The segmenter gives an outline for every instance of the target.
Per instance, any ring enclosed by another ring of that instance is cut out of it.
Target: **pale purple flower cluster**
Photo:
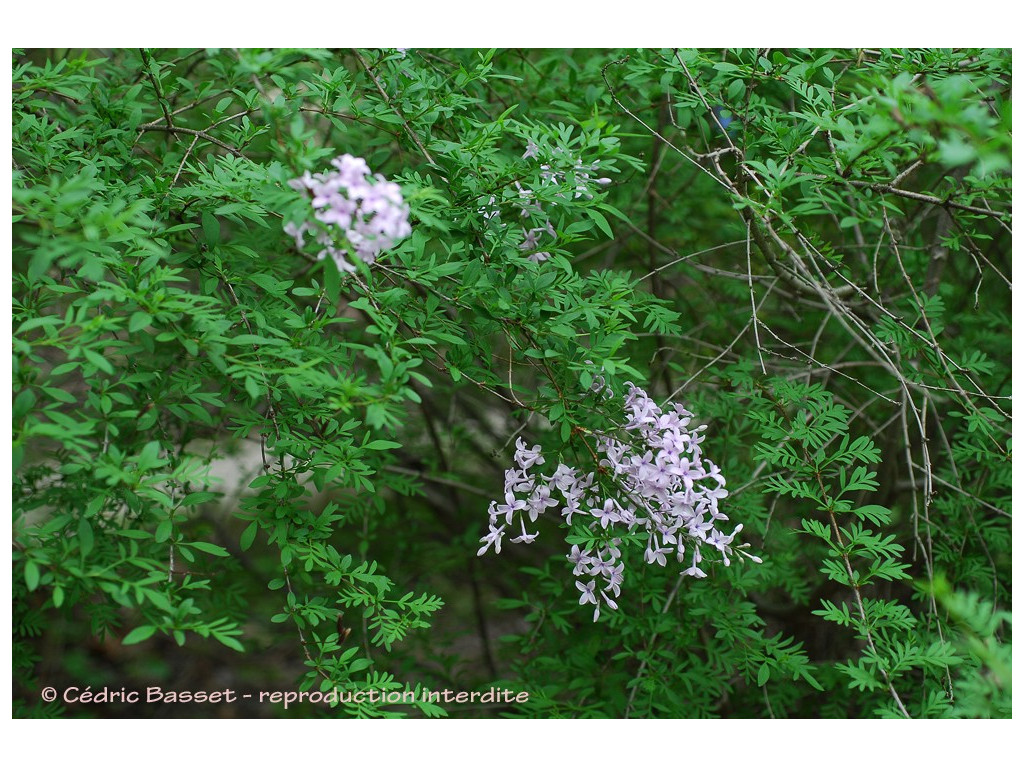
[[[593,374],[590,389],[591,392],[599,394],[606,399],[612,397],[614,394],[613,390],[607,384],[604,376],[600,374]],[[584,364],[593,367],[594,363],[590,360],[586,360]]]
[[[374,263],[381,252],[410,234],[409,211],[398,185],[387,180],[380,174],[372,175],[364,159],[345,154],[331,161],[336,171],[311,175],[307,172],[288,183],[293,189],[309,191],[316,222],[286,223],[284,231],[294,237],[298,248],[304,247],[307,232],[322,248],[316,256],[320,259],[332,257],[341,271],[354,272],[355,268],[348,259],[352,255],[369,264]]]
[[[538,536],[532,525],[550,508],[556,508],[568,525],[578,518],[600,538],[600,543],[582,550],[575,544],[568,556],[580,594],[580,605],[593,604],[595,622],[603,604],[615,610],[623,581],[622,538],[615,533],[646,533],[645,563],[666,567],[670,555],[683,564],[689,547],[689,566],[681,573],[698,578],[704,578],[702,547],[716,550],[727,567],[735,551],[758,563],[762,560],[742,550],[749,545],[732,545],[743,526],[738,524],[728,535],[717,527],[729,519],[719,508],[719,501],[728,495],[720,469],[701,453],[705,427],[692,424],[693,414],[674,402],[664,411],[640,388],[628,383],[622,438],[606,435],[598,438],[596,449],[600,457],[597,472],[584,473],[560,463],[549,477],[535,468],[545,463],[539,445],[528,449],[520,437],[516,442],[515,468],[506,470],[504,500],[492,502],[489,508],[489,529],[477,554],[482,556],[490,547],[499,552],[507,528],[513,543],[530,543]],[[602,484],[595,478],[598,473],[610,481]]]
[[[559,185],[565,182],[570,171],[575,181],[574,199],[582,197],[592,199],[591,184],[606,185],[611,183],[611,179],[605,178],[592,179],[590,174],[599,168],[598,161],[585,166],[579,157],[572,159],[571,171],[565,161],[569,156],[566,150],[557,146],[549,153],[547,158],[541,157],[542,148],[530,138],[522,159],[536,158],[547,161],[540,164],[542,185]],[[551,224],[550,219],[543,215],[543,208],[534,198],[534,191],[524,188],[516,181],[516,185],[520,198],[521,217],[526,217],[532,214],[541,214],[544,220],[543,226],[523,230],[523,241],[519,246],[521,250],[531,252],[527,257],[530,261],[541,262],[550,258],[550,252],[535,252],[539,245],[539,236],[546,233],[555,239],[556,233]],[[554,196],[567,200],[567,194],[560,192]]]
[[[547,154],[547,158],[540,158],[541,148],[529,139],[523,158],[535,158],[547,160],[540,165],[542,183],[546,185],[559,185],[565,182],[571,172],[575,185],[572,198],[592,199],[591,183],[603,186],[610,184],[612,179],[606,177],[592,178],[591,174],[599,170],[600,163],[596,161],[585,165],[579,156],[574,157],[562,147],[555,147]],[[559,192],[556,197],[567,197],[565,193]]]
[[[574,158],[560,146],[548,151],[530,139],[522,159],[538,158],[545,161],[540,166],[542,186],[564,184],[571,172],[575,185],[573,199],[581,198],[592,199],[591,185],[596,184],[602,186],[612,183],[610,178],[592,178],[591,174],[599,169],[599,161],[584,165],[579,157]],[[539,263],[548,260],[552,255],[547,251],[539,251],[542,236],[547,235],[553,240],[557,238],[557,233],[533,190],[524,187],[516,180],[515,185],[519,197],[513,202],[519,209],[522,218],[535,216],[540,226],[522,229],[523,237],[518,249],[525,252],[528,260]],[[491,195],[485,200],[481,197],[478,211],[487,222],[493,220],[505,227],[500,221],[500,213],[495,196]],[[569,195],[564,192],[556,192],[554,197],[569,200]]]

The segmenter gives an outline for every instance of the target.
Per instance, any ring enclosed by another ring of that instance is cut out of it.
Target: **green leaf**
[[[13,419],[17,421],[23,418],[33,407],[36,403],[37,399],[34,393],[31,389],[24,389],[15,397],[13,405]]]
[[[130,319],[128,329],[130,333],[134,333],[144,329],[150,325],[152,318],[148,313],[140,311],[132,314]]]
[[[585,211],[586,215],[593,220],[605,235],[610,239],[614,239],[614,234],[605,216],[598,211],[592,208],[587,208]]]
[[[125,636],[122,641],[122,645],[133,645],[144,641],[153,635],[156,631],[156,627],[149,625],[143,625],[134,629]]]
[[[218,498],[218,494],[213,492],[203,491],[197,491],[186,495],[181,502],[181,506],[184,507],[194,506],[203,503],[214,500]]]
[[[78,530],[78,540],[80,551],[83,557],[88,555],[92,551],[94,543],[94,535],[92,527],[86,517],[82,517],[79,521]]]
[[[221,546],[206,542],[193,542],[186,545],[211,555],[219,557],[224,557],[229,556],[229,552]]]
[[[107,374],[114,374],[114,369],[110,362],[104,357],[91,349],[85,348],[82,351],[85,358],[96,367]]]
[[[801,670],[800,675],[813,687],[817,690],[822,692],[825,690],[821,683],[818,682],[809,671],[805,670]]]
[[[245,650],[242,644],[233,637],[215,633],[214,635],[215,639],[225,646],[239,652],[244,652]]]
[[[24,575],[27,587],[30,591],[34,591],[38,587],[40,580],[40,572],[37,563],[33,560],[26,560],[24,568]]]
[[[381,439],[379,440],[374,440],[367,443],[362,447],[368,450],[378,451],[402,448],[402,444],[395,442]]]
[[[340,296],[340,273],[336,262],[332,259],[328,258],[323,260],[324,284],[324,289],[326,297],[332,307],[336,307]]]
[[[247,392],[254,401],[261,399],[263,395],[260,385],[253,377],[245,377],[244,381],[244,385]]]
[[[163,519],[158,525],[154,534],[154,541],[157,543],[161,543],[169,539],[173,531],[173,522],[169,519]]]
[[[852,513],[862,520],[868,520],[876,525],[888,525],[892,519],[892,511],[880,505],[866,505],[856,509]]]
[[[258,521],[254,520],[247,527],[243,532],[240,538],[240,547],[242,551],[247,551],[252,545],[258,531]]]
[[[53,254],[47,249],[39,249],[34,254],[30,261],[27,271],[27,277],[30,283],[35,283],[48,271],[53,261]]]
[[[202,227],[207,245],[211,248],[216,247],[220,242],[220,224],[217,218],[210,212],[204,211],[202,215]]]

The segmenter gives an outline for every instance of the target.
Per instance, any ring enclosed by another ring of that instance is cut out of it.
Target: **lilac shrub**
[[[372,175],[365,159],[345,154],[331,161],[336,171],[301,176],[288,182],[293,189],[310,192],[315,221],[289,222],[284,227],[285,232],[294,237],[298,248],[304,247],[306,234],[312,234],[315,242],[323,248],[316,255],[321,260],[330,255],[342,272],[354,272],[356,268],[349,260],[352,255],[368,264],[374,263],[380,253],[410,234],[409,211],[398,185],[387,180],[380,174]],[[342,247],[338,245],[339,239],[346,244]]]
[[[514,460],[516,467],[505,471],[504,499],[489,504],[489,529],[477,554],[482,555],[491,547],[499,554],[507,529],[513,544],[533,542],[539,533],[528,530],[548,510],[555,507],[569,526],[578,518],[601,540],[587,549],[574,544],[569,555],[582,605],[594,604],[594,622],[599,618],[602,604],[615,611],[624,577],[621,546],[624,533],[646,533],[645,564],[666,567],[670,555],[679,563],[690,562],[681,574],[698,578],[708,576],[701,567],[706,549],[716,550],[727,567],[737,552],[759,563],[761,559],[744,551],[748,545],[732,545],[743,524],[739,524],[728,534],[717,526],[729,520],[718,504],[729,494],[721,471],[711,460],[704,458],[701,447],[706,426],[693,424],[693,414],[675,402],[664,411],[641,388],[629,383],[624,405],[623,440],[614,435],[597,436],[597,471],[586,473],[560,462],[549,476],[537,469],[546,462],[538,444],[528,449],[521,438],[517,439]],[[610,484],[601,485],[597,475],[610,479]]]

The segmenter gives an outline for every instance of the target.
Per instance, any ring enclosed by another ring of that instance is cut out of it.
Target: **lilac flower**
[[[716,519],[728,519],[718,511],[718,500],[728,497],[728,492],[722,485],[717,488],[711,489],[705,489],[705,497],[708,502],[711,516]]]
[[[520,246],[520,250],[532,250],[536,248],[538,244],[538,233],[540,230],[533,229],[535,230],[524,231],[524,239]]]
[[[506,491],[505,497],[506,503],[497,505],[496,510],[497,516],[505,516],[507,524],[511,524],[514,516],[516,512],[526,509],[527,506],[524,500],[516,498],[512,491]]]
[[[375,262],[379,254],[410,234],[409,209],[404,202],[400,188],[380,175],[372,176],[365,159],[346,154],[332,160],[333,172],[311,175],[307,172],[288,183],[292,188],[310,193],[315,222],[285,223],[284,231],[295,239],[297,248],[305,247],[305,234],[313,231],[315,241],[324,248],[316,254],[319,259],[331,257],[342,272],[353,272],[355,268],[348,259],[354,254],[356,258],[370,264]]]
[[[611,524],[621,521],[618,504],[612,499],[607,499],[600,509],[591,509],[591,514],[598,519],[602,528],[606,528]]]
[[[702,569],[698,567],[703,560],[701,553],[699,548],[695,547],[691,559],[691,563],[690,567],[683,571],[683,575],[690,576],[694,578],[706,578],[707,574]],[[682,550],[677,554],[677,558],[681,563],[683,559]]]
[[[624,580],[623,572],[624,570],[624,564],[620,562],[616,565],[612,567],[609,563],[605,568],[604,575],[607,582],[607,589],[610,589],[617,598],[620,593],[620,587]]]
[[[591,199],[595,196],[591,190],[593,185],[604,186],[612,182],[608,177],[593,178],[592,174],[600,168],[599,162],[584,164],[579,156],[574,157],[562,147],[549,148],[541,146],[532,139],[527,139],[526,149],[521,158],[543,160],[539,164],[539,173],[542,186],[557,186],[572,185],[572,199]],[[539,234],[545,233],[556,239],[557,234],[551,222],[550,217],[546,215],[533,190],[526,189],[517,180],[515,184],[520,199],[515,203],[519,206],[521,218],[536,217],[543,223],[540,227],[523,230],[524,236],[519,249],[528,253],[527,259],[537,264],[552,258],[550,251],[536,251],[541,246]],[[568,200],[568,195],[562,191],[555,193],[555,197]],[[486,206],[479,210],[487,218],[496,213],[485,213]]]
[[[532,543],[538,535],[537,533],[532,534],[528,534],[525,527],[525,523],[520,516],[521,535],[512,539],[512,543]]]
[[[566,558],[574,565],[573,574],[578,575],[584,571],[589,566],[593,559],[590,555],[588,550],[581,551],[578,545],[573,545],[571,552]]]
[[[528,449],[521,437],[517,439],[514,459],[517,468],[506,470],[504,503],[492,502],[488,509],[491,533],[484,537],[480,555],[493,543],[498,552],[503,528],[494,527],[502,516],[507,526],[518,518],[522,533],[512,543],[531,543],[538,534],[526,532],[526,517],[533,523],[549,508],[559,506],[556,494],[564,501],[560,513],[569,526],[578,514],[597,543],[596,553],[574,544],[568,558],[581,593],[580,604],[594,604],[594,620],[598,620],[602,606],[617,610],[626,570],[619,547],[621,532],[646,533],[647,542],[643,557],[645,564],[667,567],[669,554],[681,565],[689,554],[690,564],[681,574],[705,579],[702,548],[711,548],[727,567],[737,553],[759,564],[761,559],[744,551],[750,545],[733,543],[744,526],[738,525],[728,534],[716,526],[728,520],[718,503],[729,495],[720,468],[703,455],[704,426],[691,426],[693,414],[674,402],[662,409],[640,388],[628,383],[620,432],[596,436],[595,445],[601,470],[607,477],[598,488],[594,472],[585,473],[561,463],[549,477],[534,468],[545,461],[538,446]],[[598,386],[606,391],[603,378]]]
[[[534,488],[536,484],[536,480],[532,475],[528,475],[524,469],[509,469],[505,471],[505,485],[507,490],[520,493],[530,493]]]
[[[496,529],[492,523],[489,527],[489,533],[479,540],[485,545],[478,550],[477,555],[481,557],[493,544],[495,553],[500,553],[503,533],[506,526],[504,525]]]
[[[338,185],[351,189],[359,190],[365,182],[365,177],[371,174],[365,159],[355,157],[349,154],[345,154],[331,161],[331,163],[339,172],[336,180]],[[333,178],[327,186],[334,186],[335,181]]]
[[[517,204],[520,208],[520,215],[522,219],[533,215],[543,215],[543,208],[539,202],[535,199],[535,193],[531,190],[523,187],[518,180],[514,184],[519,194],[519,200]],[[549,231],[554,237],[554,232],[550,225],[547,221],[543,231]]]
[[[696,482],[706,479],[707,475],[698,457],[691,455],[682,455],[676,464],[675,473],[682,482],[686,490],[691,490]]]
[[[582,511],[580,507],[580,499],[574,494],[567,497],[566,500],[565,505],[562,510],[562,514],[567,524],[572,526],[572,519],[575,514],[580,514]]]
[[[721,486],[725,486],[725,478],[721,475],[721,471],[714,463],[707,459],[706,463],[708,467],[706,474],[706,478],[714,480]]]
[[[555,232],[548,221],[545,227],[532,229],[528,231],[524,229],[524,239],[519,248],[523,251],[530,251],[536,249],[539,244],[539,234],[549,232],[553,237]],[[527,255],[527,259],[536,263],[540,263],[549,259],[551,254],[548,252],[535,252]]]
[[[695,564],[683,571],[683,574],[695,578],[706,578],[707,574],[702,570]]]
[[[524,470],[528,469],[535,465],[544,463],[544,459],[540,452],[540,445],[534,445],[532,449],[527,449],[522,439],[517,437],[516,448],[516,452],[514,458],[517,464]]]
[[[496,197],[492,194],[478,209],[478,213],[482,215],[485,220],[489,220],[496,217],[500,220],[500,212],[496,204]]]
[[[666,489],[672,484],[675,475],[674,468],[670,462],[670,457],[661,451],[652,464],[649,459],[650,452],[644,456],[646,460],[640,465],[639,479],[651,489]]]
[[[291,221],[285,224],[284,229],[285,233],[295,238],[297,248],[301,248],[305,246],[304,233],[309,230],[309,223],[303,222],[297,225]]]
[[[646,549],[643,557],[648,564],[657,564],[665,568],[667,562],[665,555],[671,551],[670,549],[658,548],[652,548],[650,540]]]
[[[716,529],[709,531],[707,542],[718,550],[723,553],[724,563],[729,566],[729,546],[734,538],[742,529],[744,525],[738,524],[732,533],[727,536]]]
[[[546,481],[553,485],[557,489],[565,494],[577,481],[575,469],[569,467],[564,464],[560,463],[550,478],[545,478]]]
[[[668,427],[662,431],[662,435],[659,445],[662,449],[676,455],[680,455],[689,450],[690,434],[675,427]]]
[[[548,507],[558,506],[558,501],[551,497],[551,491],[549,487],[545,485],[540,485],[535,489],[533,493],[527,501],[527,508],[531,521],[536,521],[537,517],[545,511]]]
[[[580,606],[591,603],[597,606],[598,602],[594,593],[596,586],[596,580],[592,580],[586,584],[579,581],[575,582],[576,587],[582,592],[579,601]]]

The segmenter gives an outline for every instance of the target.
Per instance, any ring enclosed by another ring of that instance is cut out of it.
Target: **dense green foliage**
[[[13,64],[14,694],[16,716],[259,715],[605,717],[1005,717],[1011,712],[1010,52],[983,50],[507,50],[221,50],[15,51]],[[580,602],[565,544],[588,542],[585,526],[541,519],[538,542],[475,556],[517,437],[541,446],[551,470],[561,461],[595,472],[595,436],[619,423],[627,381],[687,406],[708,427],[704,446],[729,482],[723,509],[762,561],[705,562],[706,579],[681,578],[679,565],[645,566],[642,543],[626,537],[623,595],[596,623]],[[283,225],[310,217],[310,200],[286,182],[349,152],[402,187],[413,234],[349,275],[294,242]],[[292,707],[87,706],[39,700],[43,685],[211,690],[485,690],[493,685],[530,693],[528,702],[500,707],[356,702]]]

